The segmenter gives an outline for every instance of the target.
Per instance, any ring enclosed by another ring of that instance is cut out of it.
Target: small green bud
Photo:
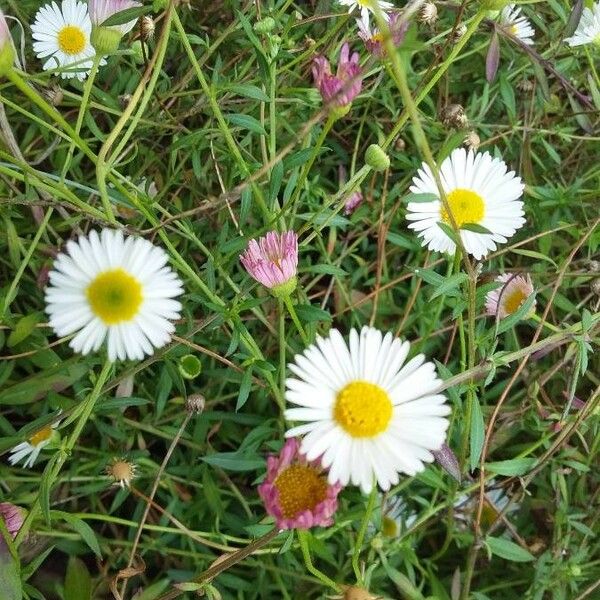
[[[297,287],[297,278],[294,276],[286,282],[271,288],[270,291],[274,297],[279,298],[289,297]]]
[[[336,120],[340,119],[347,115],[351,108],[351,104],[347,104],[347,105],[339,107],[339,106],[332,107],[330,110],[330,114],[333,119]]]
[[[582,575],[582,570],[580,566],[578,565],[570,565],[569,569],[570,573],[570,575],[574,577],[578,577]]]
[[[259,21],[254,24],[253,28],[256,33],[262,34],[266,34],[271,32],[276,26],[275,20],[271,17],[267,17]]]
[[[376,171],[384,171],[390,167],[390,161],[389,157],[381,147],[376,144],[371,144],[368,148],[365,154],[365,158],[366,164]]]
[[[136,63],[136,64],[140,65],[144,63],[144,57],[142,49],[142,45],[141,40],[135,40],[131,45],[131,49],[133,53],[133,57]]]
[[[15,56],[14,50],[9,40],[3,44],[5,45],[0,49],[0,77],[7,75],[13,68]]]
[[[91,44],[99,55],[110,55],[116,53],[122,38],[122,34],[118,29],[109,27],[93,27],[91,35]]]

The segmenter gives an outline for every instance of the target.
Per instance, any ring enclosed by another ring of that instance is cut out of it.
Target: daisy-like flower
[[[174,299],[183,293],[182,282],[167,264],[168,256],[164,251],[142,238],[124,237],[121,231],[103,229],[99,235],[95,230],[76,241],[67,241],[67,252],[59,254],[49,275],[50,286],[46,291],[46,311],[50,317],[49,323],[59,337],[76,333],[69,345],[75,351],[85,355],[100,348],[107,337],[108,360],[141,359],[168,343],[175,328],[172,321],[180,318],[181,303]]]
[[[254,279],[268,288],[275,296],[288,295],[295,289],[297,282],[296,276],[298,261],[298,239],[296,233],[292,231],[282,233],[274,232],[267,233],[265,237],[250,241],[246,250],[240,257],[240,261],[246,270]]]
[[[90,40],[92,25],[86,4],[78,0],[62,0],[61,7],[55,2],[43,6],[36,14],[35,21],[31,27],[34,41],[33,48],[39,59],[47,59],[42,66],[44,70],[61,68],[61,78],[72,78],[76,77],[80,80],[84,80],[89,72],[95,52]]]
[[[387,498],[382,504],[381,515],[376,524],[384,537],[393,539],[398,537],[401,532],[411,527],[418,517],[414,512],[409,509],[402,497],[398,496],[391,498]],[[376,530],[375,526],[372,530]]]
[[[486,310],[487,314],[500,319],[504,318],[516,312],[529,297],[535,291],[530,277],[527,273],[525,277],[520,275],[502,274],[494,280],[502,285],[486,295]],[[531,310],[535,312],[535,300]]]
[[[383,39],[383,34],[376,28],[372,29],[368,21],[365,22],[362,18],[356,20],[359,31],[358,35],[363,41],[368,52],[371,54],[380,58],[385,55],[385,49]],[[409,26],[408,20],[403,20],[396,12],[390,15],[388,26],[390,30],[393,46],[398,47],[403,41]]]
[[[482,153],[467,152],[464,148],[457,148],[442,162],[439,173],[448,204],[466,251],[478,260],[486,256],[490,250],[496,250],[496,243],[504,243],[525,223],[523,202],[519,201],[525,188],[521,180],[502,160],[492,157],[488,152]],[[423,242],[429,249],[454,254],[455,243],[438,223],[452,226],[449,215],[441,200],[408,203],[407,220],[411,221],[409,228],[417,231]],[[439,197],[439,192],[434,178],[428,165],[424,163],[413,180],[409,191],[415,194],[425,194]],[[468,224],[485,228],[486,232],[469,230]]]
[[[406,362],[410,344],[371,327],[363,327],[360,334],[352,328],[348,346],[339,331],[332,329],[326,338],[317,337],[317,342],[298,355],[289,366],[295,377],[286,379],[286,400],[300,408],[288,408],[285,413],[286,420],[307,422],[287,430],[286,437],[305,435],[300,449],[311,461],[322,455],[322,465],[329,469],[328,482],[346,485],[350,482],[369,493],[375,478],[383,491],[398,483],[398,472],[414,475],[424,469],[424,463],[433,461],[432,451],[438,450],[444,441],[450,409],[443,395],[435,392],[440,384],[434,365],[421,354]]]
[[[313,61],[312,71],[315,84],[319,90],[324,102],[335,109],[349,109],[351,103],[360,92],[362,87],[361,69],[359,65],[359,55],[355,52],[350,56],[349,43],[344,43],[341,49],[336,75],[332,75],[329,61],[324,56],[316,56]]]
[[[25,469],[33,466],[43,448],[51,442],[54,435],[54,431],[60,422],[57,421],[52,424],[45,427],[35,432],[31,437],[12,448],[11,453],[8,460],[11,465],[15,465],[24,458],[26,458],[24,465]]]
[[[25,509],[8,502],[2,502],[0,505],[0,519],[2,519],[10,535],[14,539],[23,524],[26,513]],[[0,538],[1,540],[1,533]]]
[[[317,526],[330,526],[333,521],[332,517],[337,509],[337,497],[342,487],[338,484],[329,484],[319,460],[309,461],[300,453],[298,440],[291,438],[286,441],[279,455],[269,455],[267,462],[267,475],[265,480],[258,488],[258,492],[265,505],[267,513],[275,518],[277,527],[281,529],[307,529]]]
[[[348,7],[348,12],[349,14],[358,9],[360,11],[361,19],[368,25],[370,18],[370,14],[371,12],[375,13],[377,5],[383,13],[384,19],[389,20],[389,15],[386,13],[394,8],[394,4],[384,0],[338,0],[339,4]]]
[[[593,43],[600,46],[600,1],[596,1],[591,8],[584,8],[578,25],[573,35],[565,40],[572,47]]]
[[[482,510],[481,524],[484,529],[489,529],[499,517],[502,512],[506,509],[506,514],[520,510],[520,505],[514,501],[509,505],[510,499],[504,489],[500,487],[493,488],[494,480],[489,482],[490,489],[485,490],[483,509]],[[475,519],[478,509],[479,496],[477,491],[472,495],[461,495],[454,504],[455,516],[460,523],[461,521],[464,527],[469,526]]]
[[[124,11],[125,10],[142,6],[142,4],[136,0],[89,0],[89,10],[91,21],[94,27],[103,26],[104,22],[114,15]],[[132,30],[138,19],[134,19],[124,24],[109,26],[109,28],[118,31],[122,36]]]
[[[521,7],[514,4],[509,4],[501,11],[499,19],[502,27],[509,33],[514,36],[527,45],[534,45],[533,37],[536,32],[527,18],[521,14]]]

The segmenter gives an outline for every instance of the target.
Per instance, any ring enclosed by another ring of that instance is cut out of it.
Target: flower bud
[[[271,32],[275,28],[276,24],[275,20],[271,17],[267,17],[259,21],[254,24],[253,28],[256,33],[262,34],[266,34]]]
[[[425,2],[421,7],[418,13],[418,17],[419,21],[423,23],[428,25],[432,25],[436,21],[438,17],[438,11],[436,5],[432,2]]]
[[[1,77],[9,73],[13,68],[15,57],[15,53],[12,40],[8,26],[2,10],[0,10],[0,77]]]
[[[120,31],[109,27],[93,27],[90,40],[93,47],[99,55],[110,55],[117,52],[122,36]]]
[[[384,171],[390,167],[390,161],[389,157],[381,147],[376,144],[371,144],[368,148],[365,154],[365,161],[374,171]]]

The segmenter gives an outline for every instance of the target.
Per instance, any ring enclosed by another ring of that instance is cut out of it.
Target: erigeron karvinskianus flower
[[[389,11],[395,9],[394,4],[385,0],[338,0],[339,4],[348,7],[348,13],[351,14],[356,10],[360,10],[360,17],[363,22],[368,25],[370,20],[370,13],[376,14],[377,5],[387,21],[390,18]]]
[[[15,465],[24,458],[26,458],[23,466],[26,468],[32,467],[37,459],[42,449],[46,447],[59,434],[54,431],[60,422],[57,421],[40,429],[30,436],[27,440],[16,445],[12,449],[8,460],[11,465]]]
[[[500,159],[492,157],[488,152],[482,153],[467,152],[464,148],[457,148],[440,164],[439,175],[449,208],[459,232],[465,251],[479,260],[496,248],[498,243],[504,243],[525,223],[523,204],[520,200],[525,186],[519,177]],[[440,199],[438,187],[428,165],[424,163],[412,181],[410,191],[414,194],[426,194],[437,198],[431,201],[409,202],[407,209],[407,220],[411,221],[409,228],[417,231],[423,245],[432,250],[455,254],[455,243],[440,224],[452,227],[450,216]]]
[[[267,513],[275,518],[277,527],[281,529],[306,529],[317,526],[330,526],[333,521],[332,517],[337,509],[337,497],[341,489],[341,485],[328,483],[326,474],[318,459],[310,461],[299,451],[300,442],[293,438],[287,440],[278,456],[272,455],[267,458],[267,478],[257,489],[264,503]]]
[[[286,437],[304,436],[300,449],[310,461],[321,457],[322,465],[329,470],[328,479],[330,483],[359,485],[364,492],[370,491],[375,480],[384,491],[398,483],[398,473],[414,475],[424,469],[424,463],[433,461],[432,451],[438,450],[444,442],[450,409],[443,395],[435,391],[441,383],[437,376],[434,364],[426,361],[422,353],[407,361],[410,344],[371,327],[363,327],[360,333],[352,328],[348,345],[338,330],[332,329],[326,338],[320,337],[288,366],[294,375],[286,380],[286,400],[297,407],[286,409],[285,416],[287,420],[305,422],[288,430]]]
[[[600,46],[600,0],[593,4],[591,8],[584,8],[578,25],[573,35],[565,40],[570,46],[574,47],[593,43]]]
[[[529,20],[521,14],[521,7],[514,4],[510,4],[501,11],[499,19],[500,23],[504,30],[518,39],[525,44],[530,45],[534,45],[533,37],[535,32]]]
[[[256,240],[250,240],[247,248],[240,258],[242,264],[251,277],[269,289],[273,295],[278,297],[289,296],[297,286],[298,240],[296,233],[292,231],[280,233],[274,231],[268,233],[263,237]]]
[[[143,6],[136,0],[89,0],[89,9],[91,21],[93,26],[91,39],[94,47],[99,54],[112,54],[117,51],[120,42],[123,36],[129,32],[135,25],[138,19],[134,19],[126,23],[117,25],[103,25],[108,19],[126,10]]]
[[[43,70],[60,69],[61,78],[72,78],[76,77],[80,80],[84,80],[89,72],[95,52],[90,40],[92,25],[86,4],[78,0],[63,0],[60,7],[54,1],[50,4],[44,5],[36,14],[35,21],[31,27],[34,42],[32,47],[40,60],[46,59],[43,65]]]
[[[313,61],[312,71],[315,84],[319,91],[325,104],[329,107],[333,114],[341,117],[349,111],[352,102],[362,89],[362,80],[361,69],[358,63],[360,57],[356,52],[350,55],[349,43],[344,43],[341,49],[336,75],[332,75],[329,61],[324,56],[316,56]]]
[[[50,285],[46,291],[46,308],[50,325],[58,336],[76,334],[69,344],[75,351],[85,355],[99,350],[106,338],[109,360],[140,360],[168,343],[175,328],[172,321],[180,318],[181,303],[174,299],[183,293],[182,283],[176,274],[168,265],[168,255],[160,248],[154,246],[147,240],[131,236],[125,238],[121,231],[104,229],[99,233],[94,231],[66,244],[66,252],[59,254],[49,275]]]
[[[0,502],[0,519],[3,520],[5,526],[10,536],[14,539],[22,526],[26,515],[25,509],[8,502]],[[2,535],[0,532],[0,544],[2,539]]]
[[[368,52],[373,55],[382,58],[385,54],[385,50],[383,34],[376,28],[371,29],[370,24],[362,19],[357,19],[357,24],[359,31],[358,35],[363,41]],[[403,41],[409,26],[409,19],[402,19],[398,13],[392,13],[390,17],[388,25],[394,47],[398,47]]]
[[[500,319],[504,318],[516,312],[522,305],[534,292],[534,288],[531,279],[529,275],[524,276],[520,275],[502,274],[494,280],[502,285],[496,289],[487,294],[485,303],[487,314]],[[535,299],[530,311],[535,311]]]
[[[15,54],[13,42],[4,13],[0,10],[0,76],[6,75],[12,68],[15,60]]]

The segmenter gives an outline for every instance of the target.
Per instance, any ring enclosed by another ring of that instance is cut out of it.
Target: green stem
[[[102,57],[98,55],[95,55],[90,72],[85,84],[75,129],[76,135],[80,134],[82,125],[89,102],[93,86],[99,67]],[[64,183],[65,178],[70,166],[76,145],[75,141],[71,140],[68,151],[62,171],[60,180],[61,184]]]
[[[307,570],[324,584],[338,592],[341,590],[337,584],[325,574],[317,568],[314,565],[311,558],[308,540],[308,535],[307,531],[298,529],[296,532],[297,533],[303,557]]]
[[[298,317],[293,304],[291,300],[290,296],[284,296],[283,300],[294,323],[297,329],[300,334],[305,345],[308,346],[310,342],[309,343],[308,337],[301,324]]]
[[[366,533],[376,501],[377,495],[377,489],[376,482],[374,482],[369,498],[366,510],[354,546],[352,558],[352,565],[358,584],[363,585],[363,577],[360,569],[359,562],[360,554]]]

